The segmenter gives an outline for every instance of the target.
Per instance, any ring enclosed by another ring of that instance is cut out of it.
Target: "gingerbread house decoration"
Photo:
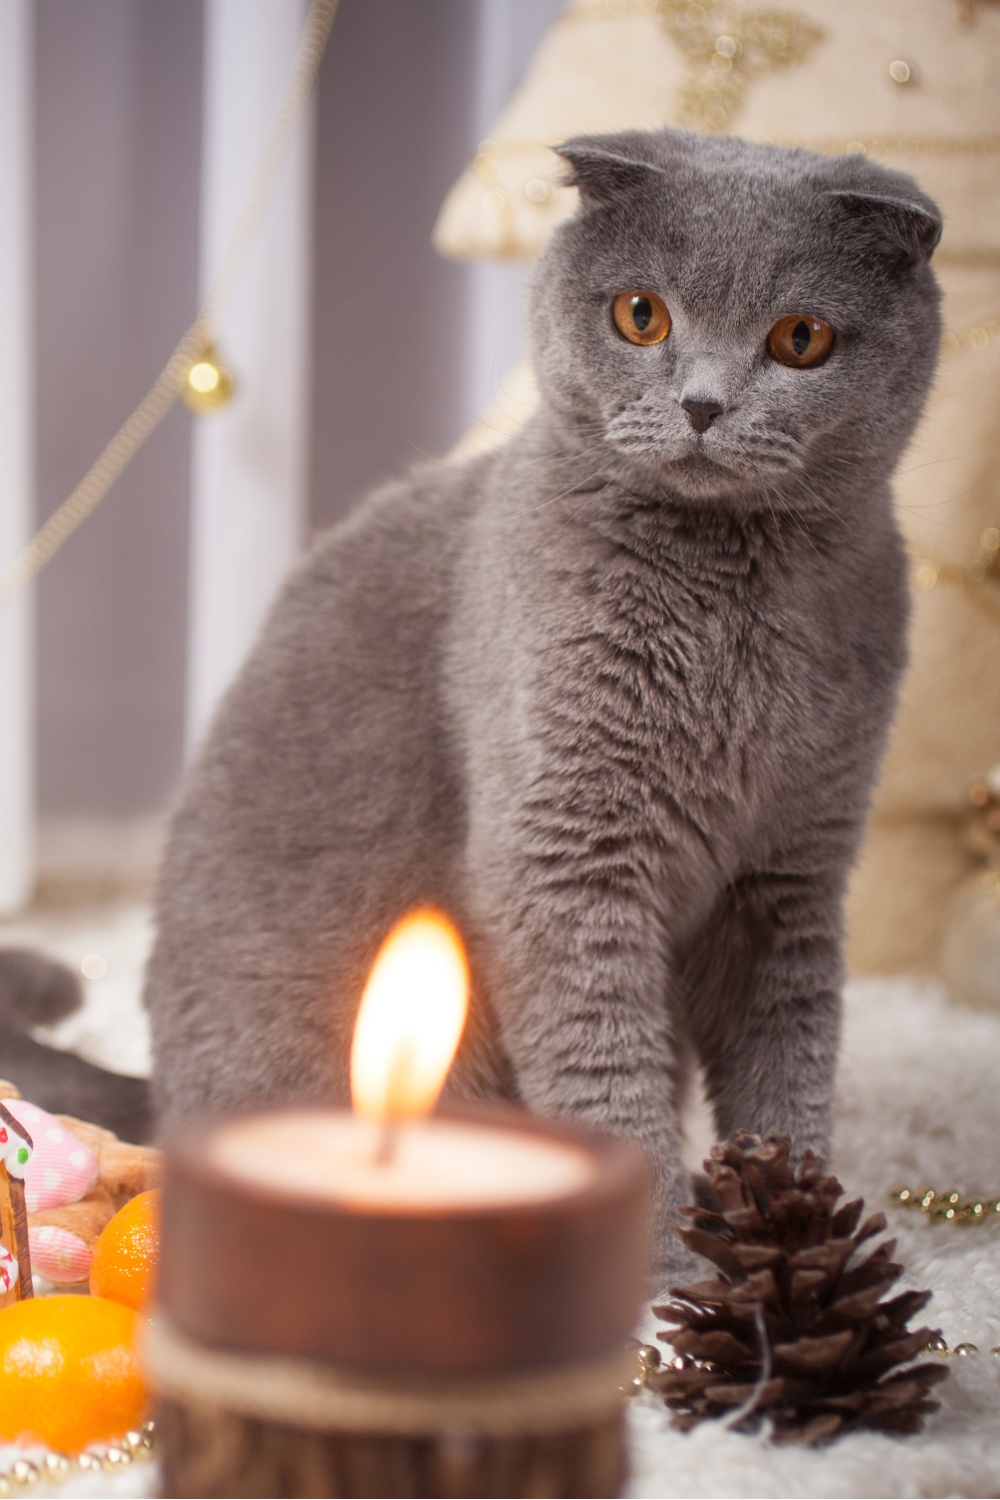
[[[0,1102],[0,1309],[22,1298],[32,1297],[33,1293],[24,1188],[24,1177],[32,1155],[33,1145],[31,1137]]]

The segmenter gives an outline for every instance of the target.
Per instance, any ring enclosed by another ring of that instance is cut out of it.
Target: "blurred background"
[[[185,757],[236,659],[246,642],[206,639],[221,628],[196,590],[225,588],[198,555],[205,485],[192,426],[212,422],[236,431],[222,460],[284,509],[275,576],[310,534],[345,515],[369,486],[451,446],[519,354],[521,267],[455,265],[434,254],[429,238],[441,201],[520,75],[560,0],[342,0],[309,114],[243,282],[259,309],[236,296],[231,344],[221,343],[238,382],[231,409],[200,419],[176,407],[98,509],[45,571],[35,593],[30,737],[38,836],[34,864],[8,877],[6,907],[15,909],[37,884],[145,874],[154,857],[159,817],[177,785]],[[29,223],[33,277],[32,339],[19,379],[33,384],[32,525],[42,522],[68,494],[159,372],[217,262],[286,77],[306,9],[301,0],[4,0],[8,63],[16,43],[27,67]],[[228,150],[213,115],[221,100],[244,139]],[[247,607],[249,636],[270,589],[267,577]],[[229,73],[243,71],[246,99]],[[276,365],[278,389],[265,389]]]

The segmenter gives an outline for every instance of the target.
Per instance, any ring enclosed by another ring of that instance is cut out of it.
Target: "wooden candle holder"
[[[505,1111],[450,1116],[523,1133],[585,1151],[594,1166],[586,1187],[547,1201],[456,1210],[369,1211],[237,1179],[207,1159],[212,1125],[181,1136],[167,1150],[158,1313],[147,1342],[147,1360],[159,1399],[158,1444],[167,1496],[597,1496],[618,1494],[624,1475],[621,1385],[631,1371],[625,1342],[638,1314],[647,1268],[647,1165],[638,1150],[623,1141]]]

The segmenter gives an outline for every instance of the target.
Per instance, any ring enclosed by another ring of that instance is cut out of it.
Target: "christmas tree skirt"
[[[686,1436],[671,1430],[665,1409],[648,1393],[638,1398],[630,1408],[633,1472],[626,1494],[637,1497],[712,1496],[990,1496],[1000,1493],[1000,1359],[989,1351],[1000,1342],[1000,1220],[963,1226],[931,1222],[890,1202],[889,1192],[899,1185],[957,1190],[965,1196],[1000,1192],[1000,1018],[953,1006],[938,986],[903,980],[869,980],[849,986],[838,1094],[834,1167],[849,1196],[864,1195],[867,1210],[884,1209],[908,1275],[899,1285],[933,1289],[934,1299],[917,1321],[940,1327],[950,1348],[964,1342],[977,1345],[980,1353],[947,1358],[952,1377],[933,1392],[942,1405],[919,1436],[895,1439],[872,1434],[850,1435],[823,1449],[775,1448],[766,1439],[727,1432],[716,1422],[706,1422]]]

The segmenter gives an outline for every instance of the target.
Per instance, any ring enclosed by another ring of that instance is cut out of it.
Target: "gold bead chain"
[[[992,1195],[967,1199],[954,1190],[941,1192],[929,1187],[916,1190],[903,1186],[893,1190],[890,1196],[893,1201],[906,1208],[919,1210],[928,1220],[960,1224],[968,1224],[1000,1219],[1000,1197]]]
[[[964,352],[979,352],[986,349],[992,343],[1000,342],[1000,315],[977,325],[972,325],[956,331],[947,331],[942,335],[941,352],[945,355],[952,355]]]
[[[619,1386],[619,1394],[625,1405],[649,1387],[651,1378],[664,1368],[665,1357],[658,1348],[635,1340],[629,1340],[634,1350],[635,1360],[632,1376]],[[980,1352],[979,1345],[970,1341],[961,1341],[950,1347],[942,1335],[936,1332],[919,1353],[962,1359],[977,1356]],[[689,1368],[713,1369],[711,1361],[683,1355],[671,1357],[667,1354],[666,1363],[678,1369]],[[995,1359],[1000,1359],[1000,1345],[995,1345],[988,1351]]]
[[[17,1459],[9,1470],[0,1471],[0,1498],[25,1493],[42,1482],[59,1486],[78,1473],[117,1472],[134,1463],[148,1462],[154,1457],[155,1424],[150,1420],[137,1430],[127,1432],[119,1442],[101,1446],[100,1451],[87,1450],[72,1458],[54,1451],[47,1453],[37,1462],[26,1459]]]
[[[984,530],[980,540],[979,557],[966,567],[955,566],[925,552],[912,557],[912,573],[913,585],[918,592],[928,592],[943,583],[966,592],[968,599],[995,620],[1000,620],[1000,528],[990,526]]]
[[[312,0],[282,98],[220,267],[193,323],[183,335],[150,390],[114,436],[76,488],[43,525],[22,553],[0,573],[0,604],[36,576],[106,494],[179,397],[194,365],[214,361],[214,331],[228,302],[272,196],[280,171],[300,124],[324,54],[339,0]]]

